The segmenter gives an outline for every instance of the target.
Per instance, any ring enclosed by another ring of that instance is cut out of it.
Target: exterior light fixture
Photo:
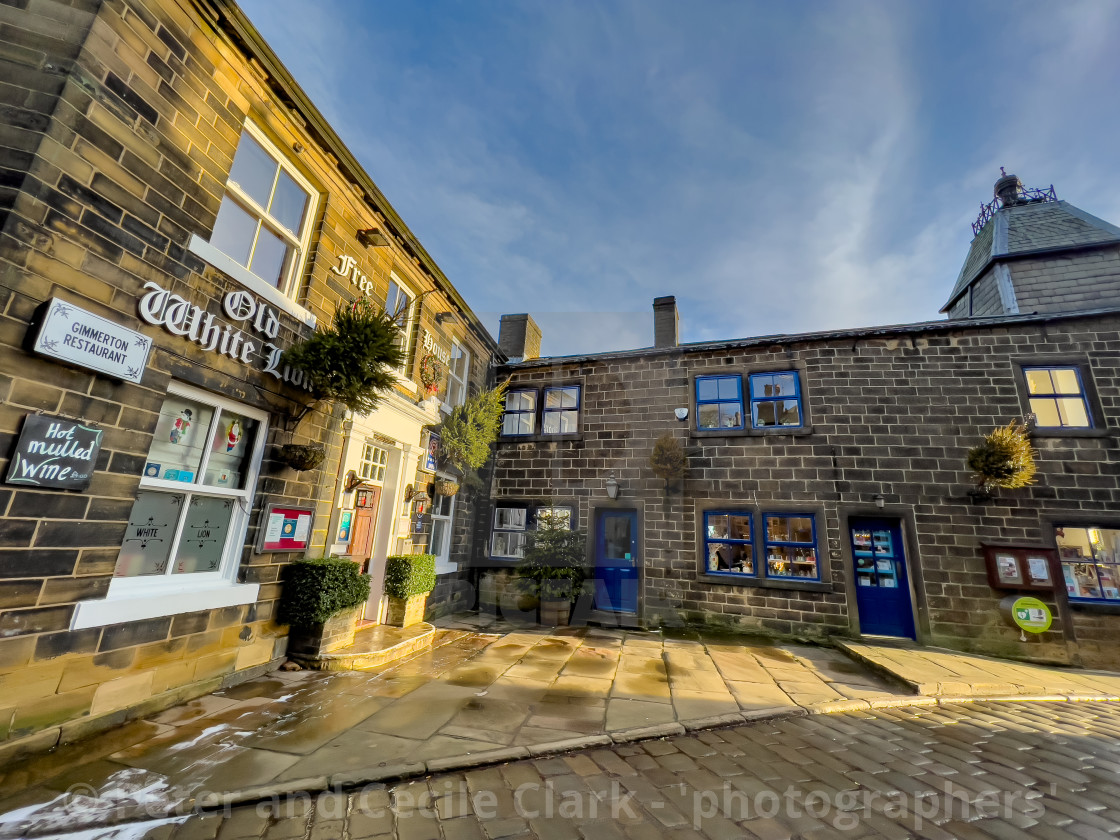
[[[612,471],[609,475],[605,483],[605,486],[608,497],[612,500],[616,500],[619,496],[620,486],[618,481],[614,472]]]
[[[355,470],[351,470],[346,474],[344,486],[344,491],[348,493],[353,491],[358,485],[362,483],[362,479],[357,474]]]
[[[873,498],[876,508],[881,509],[885,508],[885,497],[881,494],[875,494]]]
[[[675,418],[679,421],[684,421],[688,419],[689,410],[686,406],[681,408],[674,409]]]

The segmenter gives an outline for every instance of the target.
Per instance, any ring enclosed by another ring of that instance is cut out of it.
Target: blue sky
[[[651,345],[653,297],[675,294],[684,342],[938,318],[972,239],[970,224],[1004,165],[1030,186],[1055,184],[1059,197],[1113,222],[1120,222],[1120,113],[1114,88],[1120,76],[1120,2],[900,2],[663,2],[659,0],[576,2],[325,0],[243,0],[242,7],[443,270],[495,335],[499,313],[530,311],[544,330],[543,353],[554,356]]]

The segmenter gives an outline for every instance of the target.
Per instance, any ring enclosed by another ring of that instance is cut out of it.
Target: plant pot
[[[540,603],[540,624],[549,627],[568,625],[571,611],[571,601],[567,599],[542,599]]]
[[[425,614],[426,602],[430,593],[423,593],[404,599],[389,596],[385,624],[400,627],[409,627],[422,621]]]
[[[456,495],[460,490],[460,484],[450,480],[437,480],[435,483],[435,490],[438,495],[448,497]]]
[[[357,627],[357,623],[362,607],[357,606],[336,614],[323,623],[307,626],[292,626],[289,633],[288,654],[294,659],[311,658],[347,647],[353,643]]]
[[[298,471],[304,471],[317,468],[325,458],[325,448],[320,445],[308,445],[286,444],[279,447],[276,453],[276,459]]]

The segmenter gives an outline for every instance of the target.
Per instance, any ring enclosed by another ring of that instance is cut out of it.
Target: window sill
[[[1099,438],[1109,437],[1111,433],[1107,428],[1035,428],[1028,433],[1031,438]]]
[[[1120,615],[1120,602],[1090,601],[1082,601],[1071,598],[1067,601],[1074,611],[1080,612],[1111,615]]]
[[[572,434],[544,434],[500,436],[497,441],[498,444],[509,443],[543,443],[562,441],[575,441],[582,440],[582,433],[574,433]]]
[[[825,581],[776,578],[741,577],[733,575],[713,573],[700,573],[697,579],[702,582],[720,585],[764,589],[811,591],[833,591],[830,583]]]
[[[437,561],[435,572],[437,576],[458,571],[458,562],[442,561]]]
[[[190,612],[254,603],[258,598],[259,584],[234,584],[224,581],[212,585],[146,595],[141,592],[130,593],[127,597],[110,595],[103,600],[77,603],[70,630],[75,630],[174,615]]]
[[[196,234],[192,234],[191,240],[188,244],[188,250],[212,266],[235,280],[254,293],[311,328],[315,328],[317,320],[314,314],[282,294],[279,290],[262,280]]]
[[[690,436],[695,439],[735,437],[799,436],[812,434],[814,430],[812,426],[799,426],[797,427],[775,427],[742,429],[738,430],[732,429],[716,429],[708,430],[690,429]]]

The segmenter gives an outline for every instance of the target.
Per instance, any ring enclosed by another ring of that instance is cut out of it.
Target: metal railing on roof
[[[974,236],[979,234],[985,225],[995,214],[999,210],[1006,206],[1017,206],[1041,203],[1054,202],[1058,201],[1053,184],[1048,189],[1038,188],[1020,188],[1014,201],[1005,203],[998,197],[994,198],[990,203],[981,205],[979,216],[972,226]]]

